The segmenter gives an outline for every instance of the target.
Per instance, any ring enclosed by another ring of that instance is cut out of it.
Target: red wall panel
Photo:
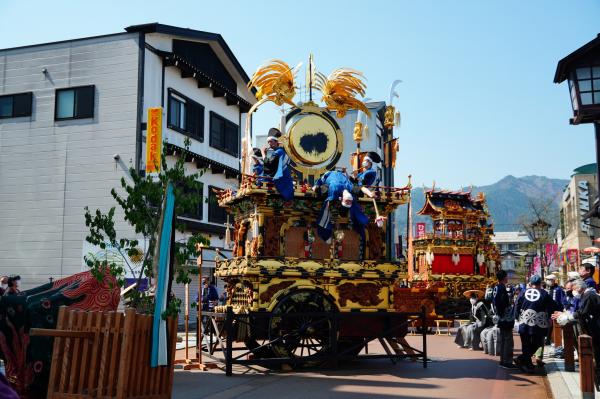
[[[435,254],[434,259],[432,265],[432,273],[435,274],[474,274],[474,261],[472,255],[460,255],[460,260],[457,266],[452,261],[452,255],[448,254]]]

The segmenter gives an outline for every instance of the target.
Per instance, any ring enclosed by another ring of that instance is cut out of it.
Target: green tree
[[[201,185],[198,180],[205,170],[192,174],[186,174],[185,167],[186,157],[191,156],[189,152],[190,139],[186,139],[185,148],[175,156],[176,162],[171,166],[167,165],[166,150],[166,143],[163,144],[161,171],[157,174],[140,174],[133,168],[129,169],[130,182],[123,177],[120,182],[125,194],[120,194],[113,188],[111,194],[124,214],[124,218],[134,229],[137,236],[142,236],[148,243],[146,254],[140,253],[137,240],[123,237],[118,237],[114,222],[115,206],[105,213],[98,209],[94,212],[85,207],[85,222],[90,231],[85,240],[104,249],[109,244],[122,254],[126,254],[130,257],[143,257],[140,270],[136,273],[132,270],[139,282],[144,276],[153,277],[158,273],[153,268],[156,254],[157,234],[161,218],[162,204],[165,198],[167,186],[170,182],[174,186],[175,204],[174,214],[175,228],[181,232],[185,231],[185,224],[178,220],[177,216],[192,213],[199,206]],[[175,276],[176,283],[189,283],[191,279],[185,267],[186,262],[197,255],[197,244],[209,244],[208,238],[197,234],[177,243],[173,238],[171,244],[171,276]],[[94,276],[101,279],[104,273],[108,272],[116,278],[121,287],[125,281],[125,271],[123,267],[105,260],[88,257],[83,257]],[[153,312],[153,296],[148,295],[149,291],[130,290],[125,298],[129,305],[143,312]],[[178,314],[180,305],[180,300],[171,296],[171,282],[168,283],[169,297],[167,310],[164,316]]]

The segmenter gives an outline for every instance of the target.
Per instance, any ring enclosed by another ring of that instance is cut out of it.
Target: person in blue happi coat
[[[372,152],[368,152],[363,159],[362,164],[362,171],[356,175],[353,179],[359,186],[374,186],[379,182],[376,164],[381,163],[381,158],[378,153]]]
[[[523,371],[531,372],[535,369],[531,358],[537,350],[544,345],[544,339],[548,331],[550,324],[550,318],[553,313],[562,309],[561,305],[557,304],[545,290],[541,289],[542,280],[539,275],[533,275],[530,279],[530,287],[520,294],[515,307],[515,315],[519,322],[519,333],[522,344],[522,354],[515,359],[516,365]]]
[[[368,224],[369,220],[362,210],[352,194],[354,187],[346,173],[334,170],[326,173],[318,179],[313,189],[318,195],[324,195],[325,197],[317,222],[318,225],[317,234],[325,241],[329,243],[333,232],[334,222],[331,215],[331,204],[335,201],[340,201],[341,205],[349,210],[353,228],[360,236],[364,243],[365,236],[364,227]],[[364,186],[359,189],[368,197],[373,198],[374,194]]]
[[[293,180],[291,174],[289,158],[284,149],[279,144],[279,139],[281,132],[275,128],[270,128],[267,140],[267,146],[263,150],[263,167],[264,175],[272,177],[274,185],[281,196],[286,202],[294,198],[294,193]]]

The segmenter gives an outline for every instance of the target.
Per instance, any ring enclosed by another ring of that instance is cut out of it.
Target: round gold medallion
[[[287,152],[293,162],[296,169],[305,174],[316,175],[327,169],[331,169],[337,161],[343,150],[343,137],[340,128],[330,115],[317,107],[304,107],[301,111],[296,113],[288,119],[287,138],[285,143]]]

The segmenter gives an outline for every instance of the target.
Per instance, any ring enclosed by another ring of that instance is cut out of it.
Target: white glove
[[[573,315],[571,313],[567,312],[562,312],[556,319],[557,323],[561,326],[565,326],[569,321],[573,321],[574,319]]]

